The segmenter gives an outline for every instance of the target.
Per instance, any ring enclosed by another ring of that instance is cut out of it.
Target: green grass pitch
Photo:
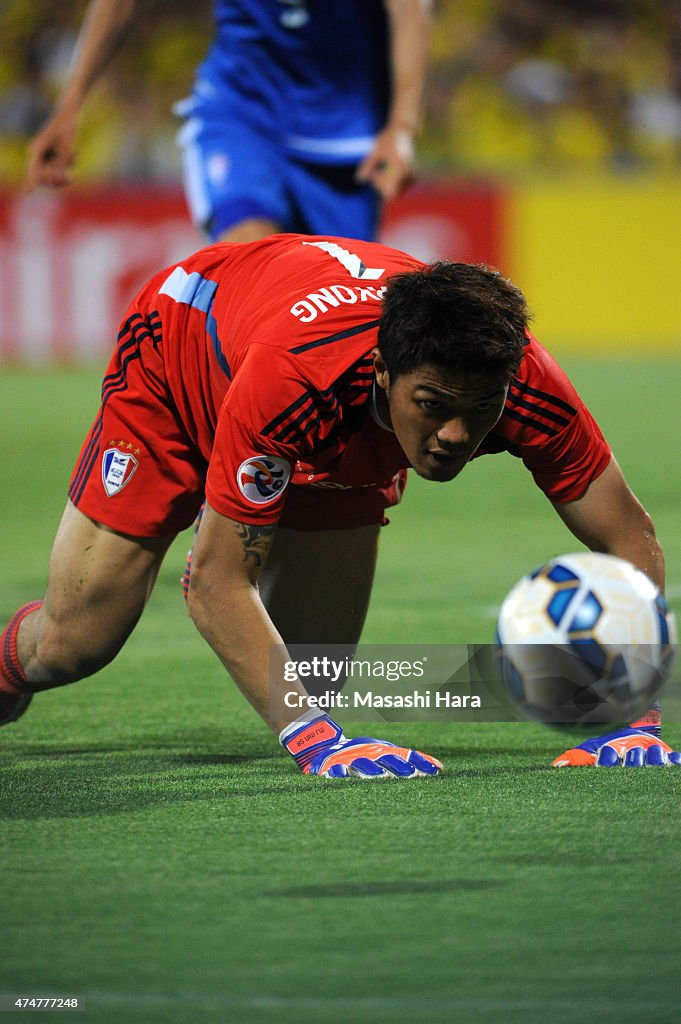
[[[381,733],[441,756],[449,769],[442,779],[377,784],[304,779],[236,691],[186,618],[177,583],[189,538],[183,536],[171,551],[144,619],[117,661],[90,681],[40,696],[24,719],[0,734],[2,814],[0,994],[81,996],[86,1010],[76,1020],[130,1024],[189,1022],[257,1024],[320,1020],[338,1024],[493,1024],[544,1024],[558,1020],[679,1022],[680,774],[673,770],[552,770],[549,761],[568,744],[561,733],[526,724],[386,723]],[[519,576],[548,557],[577,547],[516,459],[502,456],[479,460],[449,487],[414,482],[384,535],[375,595],[364,639],[371,642],[448,643],[491,640],[495,606]],[[97,404],[98,376],[90,371],[6,372],[0,378],[0,621],[42,592],[51,539],[63,504],[67,477]],[[627,477],[653,515],[666,550],[671,604],[681,607],[680,483],[678,459],[680,372],[679,363],[567,361],[568,369],[616,450]],[[666,739],[681,744],[681,724],[670,723]]]

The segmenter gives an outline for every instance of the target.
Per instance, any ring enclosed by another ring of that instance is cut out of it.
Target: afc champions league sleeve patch
[[[102,479],[104,488],[108,497],[112,497],[119,493],[130,481],[138,467],[138,461],[133,454],[121,451],[116,448],[108,448],[104,453],[102,459]],[[135,449],[138,454],[139,449]]]
[[[237,481],[240,492],[251,503],[260,505],[270,503],[279,497],[289,482],[291,469],[289,464],[283,459],[267,455],[261,455],[252,457],[242,462],[237,471]]]

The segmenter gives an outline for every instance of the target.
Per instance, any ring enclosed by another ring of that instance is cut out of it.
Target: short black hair
[[[378,346],[392,381],[424,364],[433,364],[455,372],[503,377],[510,381],[520,365],[530,316],[523,293],[496,270],[485,265],[445,261],[438,261],[417,271],[398,274],[389,279],[383,299],[378,336]]]

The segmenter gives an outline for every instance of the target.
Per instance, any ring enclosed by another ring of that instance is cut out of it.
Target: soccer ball
[[[524,716],[547,724],[564,725],[631,722],[647,711],[670,672],[676,638],[675,621],[661,594],[648,577],[625,560],[607,555],[587,552],[557,557],[520,580],[504,599],[497,622],[497,650],[501,677],[509,696]]]

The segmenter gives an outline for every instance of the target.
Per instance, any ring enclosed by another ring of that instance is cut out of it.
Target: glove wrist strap
[[[280,743],[291,755],[303,771],[321,749],[345,740],[342,728],[327,715],[316,710],[310,710],[285,727],[280,734],[279,739]]]
[[[651,708],[644,716],[634,721],[630,724],[630,728],[643,729],[648,732],[651,732],[658,736],[661,736],[661,709],[660,705],[656,703]]]

